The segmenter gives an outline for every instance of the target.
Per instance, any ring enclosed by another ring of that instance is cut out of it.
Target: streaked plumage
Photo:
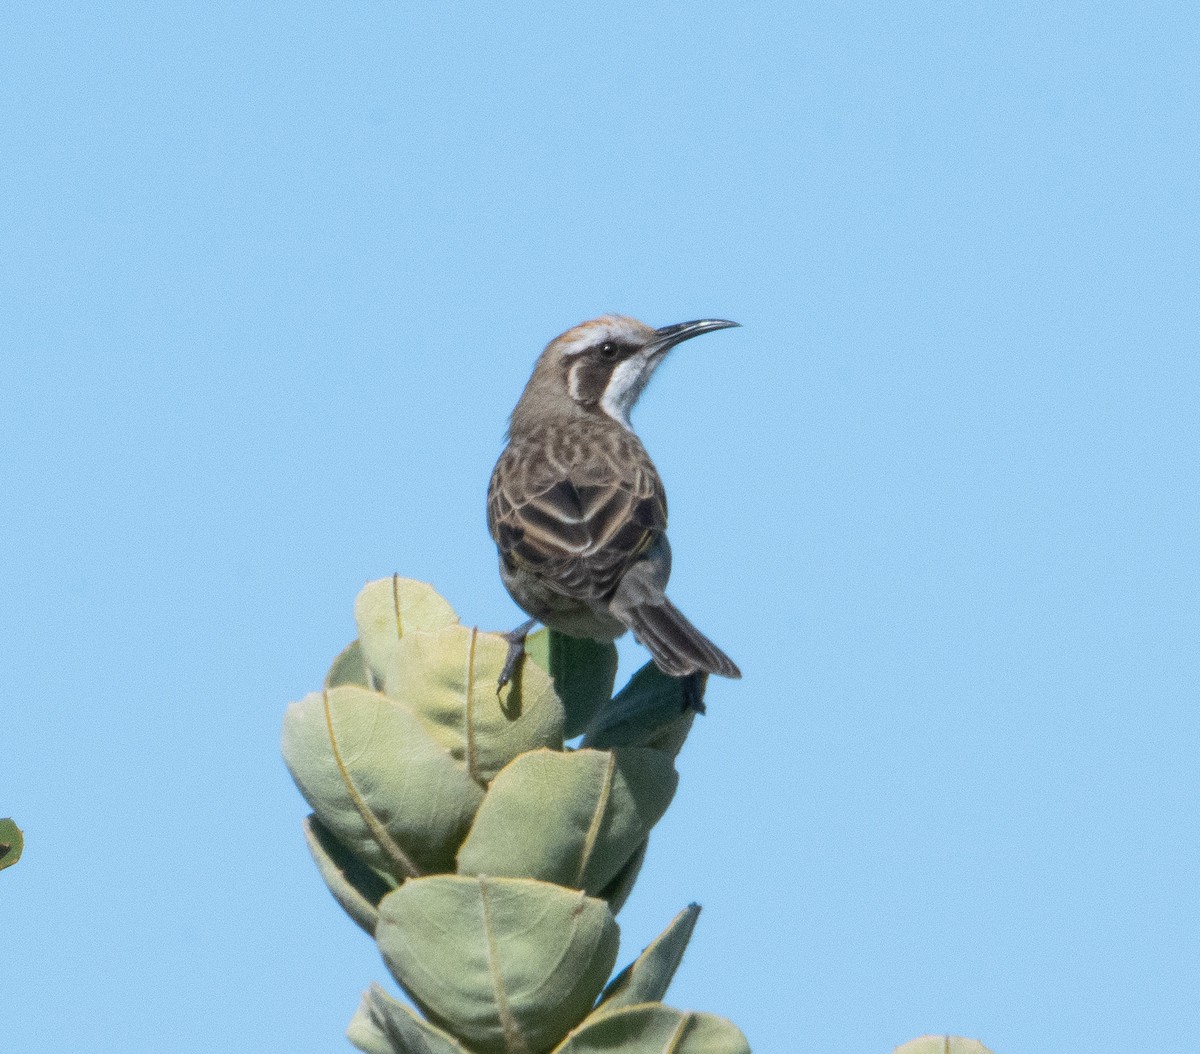
[[[507,446],[494,469],[488,493],[488,526],[499,551],[502,578],[512,597],[534,618],[560,633],[610,641],[630,627],[665,672],[677,677],[705,671],[738,678],[738,668],[673,606],[663,593],[670,573],[666,496],[655,466],[629,424],[629,412],[664,354],[683,339],[735,323],[707,320],[657,330],[622,316],[605,316],[570,329],[546,347],[513,414]]]

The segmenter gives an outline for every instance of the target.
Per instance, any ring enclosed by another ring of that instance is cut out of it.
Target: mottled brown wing
[[[495,468],[488,493],[488,525],[503,558],[511,565],[533,571],[551,587],[573,598],[607,600],[630,562],[647,549],[667,527],[665,492],[655,469],[636,438],[595,445],[584,459],[568,460],[557,456],[554,444],[527,441],[509,446]]]

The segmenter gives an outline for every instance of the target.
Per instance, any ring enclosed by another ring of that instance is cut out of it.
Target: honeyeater
[[[662,671],[676,677],[709,673],[740,678],[739,668],[680,612],[664,593],[671,567],[665,492],[657,470],[630,423],[630,412],[655,370],[672,348],[694,337],[738,324],[712,318],[656,328],[627,317],[606,315],[570,328],[545,347],[511,416],[507,444],[493,471],[487,494],[487,524],[499,551],[501,577],[511,596],[532,619],[509,637],[515,646],[501,683],[511,674],[525,634],[535,621],[566,635],[610,641],[631,629]]]

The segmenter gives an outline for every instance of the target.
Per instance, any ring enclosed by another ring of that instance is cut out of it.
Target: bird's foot
[[[682,713],[692,710],[699,714],[703,714],[707,711],[703,699],[705,692],[707,680],[707,674],[701,670],[681,677],[683,698]]]
[[[527,635],[537,623],[537,619],[529,619],[514,630],[501,634],[508,643],[508,651],[497,684],[497,696],[499,696],[504,687],[511,681],[519,663],[525,653],[525,643]]]

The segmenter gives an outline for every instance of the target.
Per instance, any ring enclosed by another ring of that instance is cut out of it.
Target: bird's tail
[[[700,671],[731,678],[741,678],[741,671],[717,646],[700,632],[665,596],[660,602],[638,604],[622,611],[621,616],[644,646],[648,648],[660,670],[674,677],[683,677]]]

